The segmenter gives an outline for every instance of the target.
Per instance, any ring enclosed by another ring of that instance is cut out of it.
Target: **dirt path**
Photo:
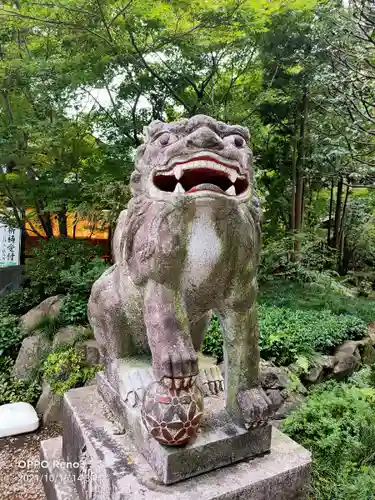
[[[54,424],[40,429],[36,432],[15,437],[0,439],[0,500],[45,500],[43,486],[39,474],[39,453],[40,441],[61,435],[62,431],[59,425]]]

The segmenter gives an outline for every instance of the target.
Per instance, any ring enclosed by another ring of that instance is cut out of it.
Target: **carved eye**
[[[156,142],[159,146],[164,147],[177,141],[178,138],[174,134],[166,132],[165,132],[157,138]]]
[[[241,148],[244,147],[245,143],[245,141],[241,136],[237,135],[235,136],[234,137],[234,143],[237,148]]]

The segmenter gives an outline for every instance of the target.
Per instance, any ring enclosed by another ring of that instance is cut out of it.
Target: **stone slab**
[[[42,474],[47,500],[198,500],[307,500],[309,492],[311,458],[308,451],[274,428],[272,434],[272,448],[270,454],[226,467],[168,486],[161,483],[149,465],[125,435],[116,434],[116,427],[104,417],[102,408],[98,408],[98,420],[90,426],[96,438],[91,447],[88,442],[84,452],[85,457],[79,461],[83,466],[79,469],[73,469],[75,476],[63,474],[61,464],[68,464],[62,453],[62,438],[56,438],[41,442],[41,457],[46,467],[42,470]],[[74,436],[69,445],[74,447]],[[87,480],[87,472],[91,471]]]
[[[63,467],[66,463],[62,455],[62,437],[58,437],[43,441],[42,440],[40,449],[41,475],[47,500],[80,500],[75,486],[74,478],[69,469]]]
[[[97,377],[99,393],[125,429],[132,441],[158,475],[159,479],[166,484],[170,484],[249,458],[263,455],[269,452],[271,445],[271,424],[247,430],[235,424],[229,417],[224,409],[224,393],[204,398],[204,414],[200,431],[195,439],[190,441],[185,447],[173,447],[163,446],[150,436],[142,422],[140,406],[132,407],[129,403],[125,403],[108,382],[103,373],[99,373]],[[79,403],[75,401],[76,396],[72,392],[67,395],[67,403],[73,411],[80,412]],[[91,398],[99,398],[91,390]]]

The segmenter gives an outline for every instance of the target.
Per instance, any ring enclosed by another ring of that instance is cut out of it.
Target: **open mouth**
[[[157,172],[153,178],[154,185],[161,191],[179,194],[189,194],[201,191],[210,191],[215,192],[229,196],[238,196],[244,193],[248,187],[248,181],[247,176],[240,174],[240,170],[239,166],[229,164],[209,156],[201,156],[182,162],[176,162],[170,170]]]

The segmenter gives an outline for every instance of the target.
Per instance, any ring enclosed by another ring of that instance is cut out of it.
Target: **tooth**
[[[180,389],[182,384],[182,380],[180,379],[174,379],[174,384],[175,382],[176,389]]]
[[[236,171],[232,169],[231,170],[229,174],[229,177],[230,181],[234,184],[236,182],[238,175],[237,171]]]
[[[178,182],[175,188],[174,193],[181,194],[185,193],[185,191],[181,184],[179,183]]]
[[[176,167],[175,165],[174,171],[173,171],[176,178],[179,181],[183,174],[183,169],[181,165],[177,165]]]
[[[226,191],[226,193],[230,195],[230,196],[234,196],[236,195],[236,191],[234,185],[230,186]]]

